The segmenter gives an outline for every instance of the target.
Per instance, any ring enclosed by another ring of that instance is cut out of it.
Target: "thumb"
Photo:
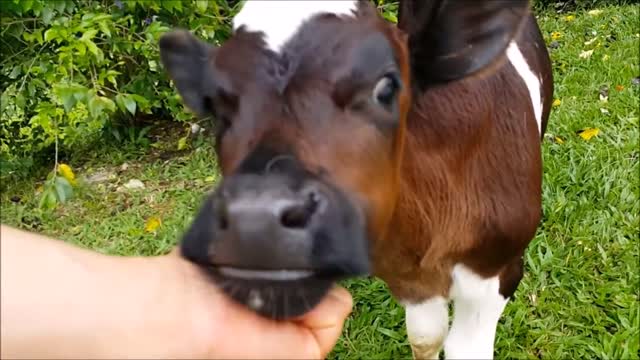
[[[342,287],[336,285],[315,308],[301,318],[297,320],[298,323],[311,331],[318,345],[322,358],[325,358],[335,345],[342,331],[343,326],[346,319],[352,311],[353,301],[351,294]]]

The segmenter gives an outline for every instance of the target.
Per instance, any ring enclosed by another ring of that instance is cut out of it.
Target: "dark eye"
[[[388,74],[383,77],[378,81],[373,90],[373,99],[376,104],[386,107],[391,107],[396,98],[398,92],[400,88],[399,80],[396,76],[392,74]]]

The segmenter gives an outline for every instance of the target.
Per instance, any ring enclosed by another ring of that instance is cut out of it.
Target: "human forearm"
[[[74,247],[62,242],[2,226],[1,240],[2,324],[2,358],[69,357],[87,358],[96,357],[168,357],[174,352],[175,340],[185,334],[170,334],[183,315],[161,310],[180,308],[172,303],[181,299],[162,288],[163,278],[176,276],[175,272],[170,272],[168,266],[160,265],[164,258],[126,258],[107,256]],[[156,314],[152,319],[146,315],[151,313]],[[150,311],[154,307],[159,311]]]

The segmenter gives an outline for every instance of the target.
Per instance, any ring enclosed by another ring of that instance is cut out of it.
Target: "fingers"
[[[309,329],[314,337],[318,345],[321,357],[325,358],[335,345],[342,331],[344,322],[352,310],[353,302],[351,294],[345,289],[336,285],[320,304],[309,313],[298,320],[299,324]]]
[[[324,359],[332,349],[340,335],[345,320],[351,311],[352,305],[351,295],[344,288],[335,287],[320,304],[309,313],[295,321],[277,322],[266,319],[236,304],[230,302],[226,304],[226,313],[229,317],[222,322],[225,326],[224,336],[225,340],[215,351],[216,357],[233,358],[274,359],[280,358],[297,359]]]

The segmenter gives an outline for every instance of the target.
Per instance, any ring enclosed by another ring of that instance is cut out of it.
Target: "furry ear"
[[[414,76],[422,83],[456,80],[476,73],[494,64],[502,59],[507,47],[529,15],[530,5],[528,0],[401,0],[398,26],[409,34],[409,47]]]
[[[217,48],[198,39],[188,31],[182,30],[176,30],[163,35],[159,42],[161,60],[170,77],[173,81],[186,106],[199,116],[212,115],[212,102],[217,90],[217,85],[213,70],[213,61]]]

